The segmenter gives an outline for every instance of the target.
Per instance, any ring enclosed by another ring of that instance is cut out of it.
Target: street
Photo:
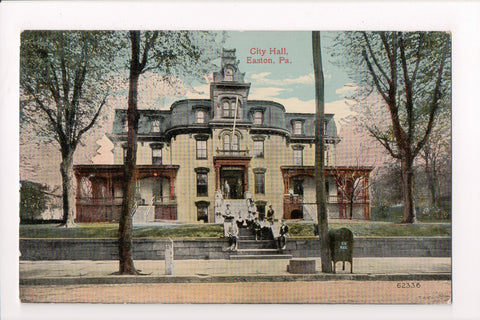
[[[20,286],[20,297],[22,302],[42,303],[49,302],[71,303],[75,302],[90,303],[227,303],[311,303],[390,304],[440,304],[451,303],[451,281],[313,281],[307,282],[300,281],[296,282],[264,282],[238,283],[174,283],[97,285],[39,286]]]

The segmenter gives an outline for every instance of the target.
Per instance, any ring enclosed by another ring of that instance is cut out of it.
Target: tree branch
[[[422,148],[426,141],[432,129],[435,117],[436,112],[439,106],[439,99],[443,70],[445,62],[446,54],[449,45],[449,41],[446,41],[441,58],[440,65],[434,91],[432,95],[432,99],[430,104],[430,108],[429,119],[425,133],[422,139],[418,142],[417,146],[413,149],[413,156],[415,157]]]
[[[406,136],[407,141],[407,145],[411,145],[414,136],[415,126],[415,120],[413,114],[413,109],[414,103],[412,93],[412,84],[408,72],[407,62],[407,58],[405,54],[405,45],[403,35],[402,33],[399,33],[399,37],[400,57],[402,67],[405,86],[405,100],[406,98],[405,106],[407,113],[407,122],[408,130]]]
[[[97,119],[100,114],[103,107],[106,103],[106,101],[108,94],[103,98],[103,99],[94,116],[88,125],[79,131],[75,139],[74,138],[74,143],[75,147],[76,145],[81,138],[83,134],[93,127]]]
[[[397,159],[401,159],[401,155],[397,153],[394,152],[393,149],[390,144],[390,140],[384,135],[382,134],[378,131],[368,126],[366,128],[375,139],[387,150],[392,157]]]
[[[367,46],[367,48],[374,63],[377,68],[383,76],[386,79],[387,83],[391,84],[391,79],[389,79],[386,73],[378,61],[378,60],[373,52],[373,50],[370,44],[370,42],[367,36],[366,32],[362,32],[363,36]]]
[[[148,33],[146,34],[145,47],[143,52],[142,57],[140,64],[140,72],[143,73],[145,68],[148,61],[148,58],[149,50],[153,47],[158,36],[158,32],[156,31],[154,31],[151,36],[149,40],[148,37]]]

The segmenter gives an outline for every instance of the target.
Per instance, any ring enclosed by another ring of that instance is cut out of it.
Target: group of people
[[[274,218],[275,212],[270,204],[265,217],[265,212],[257,212],[253,199],[249,198],[247,200],[247,211],[246,215],[239,214],[237,218],[233,214],[229,204],[227,204],[223,215],[225,228],[225,235],[228,237],[229,245],[228,249],[233,251],[237,249],[239,228],[247,228],[251,230],[255,233],[255,240],[257,241],[263,239],[274,239],[278,249],[283,250],[286,246],[286,236],[288,232],[288,227],[283,220],[278,233],[276,237],[272,229],[275,220]]]

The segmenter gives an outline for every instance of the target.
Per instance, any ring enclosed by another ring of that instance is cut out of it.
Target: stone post
[[[174,247],[173,240],[170,239],[170,243],[166,245],[165,252],[165,274],[168,275],[173,275],[174,273]]]

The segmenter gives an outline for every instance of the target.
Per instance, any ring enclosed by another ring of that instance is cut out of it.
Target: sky
[[[251,83],[249,99],[270,100],[283,104],[288,112],[315,113],[315,98],[311,31],[226,31],[226,42],[224,46],[227,49],[236,49],[236,55],[239,60],[239,68],[241,72],[245,72],[245,81]],[[325,84],[325,107],[326,113],[334,113],[337,121],[351,113],[350,109],[344,98],[345,90],[351,87],[352,82],[344,70],[333,64],[326,49],[333,44],[334,32],[322,32],[322,49]],[[209,83],[194,85],[194,92],[185,92],[180,96],[161,97],[156,100],[160,108],[169,108],[172,102],[181,98],[209,98]],[[247,63],[258,59],[272,59],[272,63]],[[271,49],[280,49],[285,48],[280,54],[271,54]],[[216,59],[216,64],[220,66],[220,59]]]

